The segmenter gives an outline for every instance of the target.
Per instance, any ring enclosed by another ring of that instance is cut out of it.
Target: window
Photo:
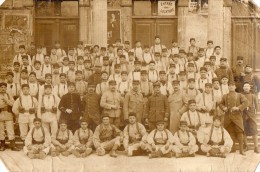
[[[189,11],[195,13],[207,14],[208,12],[208,0],[189,0]]]

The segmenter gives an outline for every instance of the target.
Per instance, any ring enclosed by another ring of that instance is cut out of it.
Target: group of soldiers
[[[252,136],[254,141],[254,152],[258,153],[256,112],[258,108],[258,102],[257,95],[260,89],[259,79],[252,73],[252,67],[248,64],[244,64],[244,57],[237,56],[237,64],[231,69],[227,58],[223,57],[220,46],[214,46],[213,41],[209,40],[205,49],[197,47],[195,38],[191,38],[188,49],[179,48],[177,41],[172,41],[172,47],[167,48],[160,41],[160,37],[156,35],[153,46],[142,45],[141,41],[136,41],[134,47],[130,49],[130,42],[126,41],[122,44],[120,39],[107,47],[101,47],[97,45],[84,47],[83,42],[79,42],[76,48],[68,48],[67,54],[57,40],[50,53],[46,53],[43,46],[36,46],[36,50],[27,52],[24,45],[19,45],[19,53],[14,57],[12,69],[1,79],[0,88],[0,138],[1,144],[0,151],[5,151],[5,132],[10,142],[9,147],[16,152],[20,150],[15,142],[14,124],[18,124],[20,137],[24,145],[23,150],[29,158],[34,158],[44,159],[47,155],[56,156],[60,155],[67,156],[71,154],[77,157],[85,157],[89,155],[95,150],[98,155],[104,155],[109,152],[111,157],[117,157],[117,150],[124,150],[128,156],[147,155],[151,158],[176,156],[180,157],[195,156],[195,153],[224,158],[228,153],[236,151],[235,142],[239,142],[239,152],[244,156],[247,149],[247,136]]]

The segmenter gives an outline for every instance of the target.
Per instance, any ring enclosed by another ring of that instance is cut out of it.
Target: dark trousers
[[[240,150],[243,150],[243,142],[244,132],[240,127],[235,124],[236,123],[231,122],[226,128],[227,131],[230,135],[233,141],[233,148],[231,149],[234,149],[235,141],[237,140],[239,144]]]
[[[88,123],[88,128],[92,130],[94,132],[97,126],[98,125],[100,125],[96,123],[93,119],[89,118]]]
[[[80,120],[67,120],[67,128],[72,131],[73,135],[74,134],[76,130],[80,128],[79,121]]]

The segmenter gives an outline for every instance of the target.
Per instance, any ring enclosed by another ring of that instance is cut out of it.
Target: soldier
[[[194,157],[196,152],[198,151],[198,146],[196,143],[196,139],[192,133],[188,131],[187,121],[180,121],[180,125],[179,128],[180,128],[174,135],[174,141],[175,145],[173,147],[173,152],[177,153],[176,154],[176,158],[185,157]]]
[[[7,84],[5,83],[0,83],[0,106],[0,151],[4,151],[5,149],[5,130],[6,128],[7,135],[10,142],[10,146],[11,150],[15,151],[19,151],[15,144],[14,126],[13,121],[13,115],[11,109],[12,105],[13,107],[14,100],[12,96],[6,92],[7,88]]]
[[[171,93],[168,98],[170,112],[169,129],[172,133],[174,133],[178,130],[179,126],[179,121],[180,123],[181,116],[187,109],[187,99],[185,96],[185,95],[181,89],[180,91],[180,82],[176,80],[172,82],[173,87],[174,91],[172,95]]]
[[[231,150],[233,143],[233,142],[228,132],[224,128],[221,124],[221,118],[218,116],[214,116],[213,121],[213,125],[210,127],[205,128],[203,132],[201,129],[198,133],[198,140],[201,144],[201,150],[209,156],[220,157],[225,158],[226,156]]]
[[[79,127],[79,120],[82,115],[83,108],[82,107],[80,96],[76,93],[75,92],[75,83],[71,82],[69,82],[68,85],[68,93],[66,94],[62,97],[60,102],[58,108],[61,112],[60,120],[63,119],[65,119],[68,123],[68,129],[72,131],[74,133]]]
[[[103,63],[101,71],[106,71],[108,74],[109,75],[112,73],[111,68],[109,64],[109,57],[108,56],[104,56],[103,59]]]
[[[67,78],[68,82],[75,82],[76,75],[75,72],[76,72],[75,69],[75,62],[73,61],[69,61],[69,69],[66,74],[67,74]]]
[[[36,74],[35,72],[31,72],[29,75],[29,82],[28,82],[30,90],[30,95],[36,98],[37,99],[38,99],[40,87],[40,85],[37,81]]]
[[[139,89],[140,85],[140,82],[137,80],[135,80],[132,82],[133,88],[129,93],[127,93],[125,97],[123,106],[124,120],[128,120],[128,115],[130,112],[134,112],[136,115],[136,121],[140,123],[143,121],[144,106],[145,104],[143,96]]]
[[[219,68],[215,70],[215,73],[220,80],[222,76],[225,75],[227,76],[229,81],[233,81],[233,74],[232,70],[228,67],[227,62],[227,58],[222,57],[221,59],[220,57],[220,64]]]
[[[67,73],[69,69],[69,58],[68,57],[64,57],[62,61],[63,61],[62,65],[60,69],[60,73]]]
[[[120,82],[121,82],[121,68],[120,64],[115,64],[114,67],[114,72],[110,75],[108,80],[110,81],[111,80],[115,80],[117,84]]]
[[[191,78],[189,79],[188,80],[188,87],[184,90],[183,90],[185,94],[185,97],[189,100],[195,99],[200,93],[201,95],[201,92],[197,89],[195,87],[195,79]]]
[[[147,147],[146,145],[147,141],[146,138],[148,134],[146,131],[145,127],[139,122],[136,121],[136,113],[132,112],[131,111],[128,115],[128,118],[129,124],[125,127],[123,132],[124,136],[123,144],[126,152],[127,152],[128,156],[134,156],[141,155],[146,152],[145,151]]]
[[[197,81],[196,84],[196,88],[202,92],[205,90],[205,84],[207,83],[211,83],[211,79],[207,78],[207,69],[205,67],[201,67],[200,70],[200,77]]]
[[[42,68],[41,71],[42,69],[41,74],[43,76],[45,76],[46,73],[52,73],[52,67],[50,59],[50,56],[46,55],[44,57],[44,64],[42,64]]]
[[[75,80],[76,92],[77,93],[80,95],[81,99],[82,100],[86,92],[88,83],[83,80],[83,78],[82,71],[79,70],[75,72],[76,76]]]
[[[76,67],[76,71],[83,71],[84,67],[84,60],[83,56],[78,56],[77,59]]]
[[[258,94],[260,90],[260,81],[258,77],[252,72],[252,68],[251,65],[246,65],[245,68],[245,76],[243,76],[243,83],[247,83],[246,82],[250,84],[251,88],[251,92],[255,94]]]
[[[167,97],[161,94],[160,89],[160,84],[161,83],[157,82],[153,84],[153,86],[154,94],[148,98],[148,101],[146,107],[145,115],[144,117],[147,123],[149,123],[149,127],[150,131],[154,130],[156,127],[156,121],[163,120],[166,122],[168,122],[169,114],[169,106],[168,102]]]
[[[84,68],[82,72],[83,72],[84,79],[87,83],[89,79],[89,78],[92,74],[93,72],[91,68],[91,61],[89,59],[85,59],[87,60],[84,60]]]
[[[14,74],[11,72],[7,72],[6,76],[7,84],[7,88],[6,92],[11,96],[12,96],[15,101],[20,95],[21,89],[21,88],[19,84],[18,83],[14,83],[14,79],[13,81]]]
[[[38,111],[37,115],[41,118],[43,127],[44,127],[50,131],[51,135],[56,135],[56,134],[58,127],[58,121],[60,116],[60,112],[57,108],[60,102],[60,98],[52,93],[52,86],[50,85],[44,85],[44,94],[39,98]]]
[[[128,76],[127,71],[122,71],[121,74],[121,83],[120,81],[117,85],[117,89],[119,93],[120,93],[122,97],[126,97],[124,96],[130,91],[132,86],[131,85],[131,84],[128,80]]]
[[[82,118],[80,121],[80,128],[76,130],[75,134],[74,135],[74,148],[72,152],[74,156],[78,157],[76,158],[82,157],[82,158],[86,157],[91,154],[92,150],[93,142],[93,132],[89,129],[88,128],[88,123],[86,119]]]
[[[130,82],[132,82],[134,80],[139,80],[140,82],[141,76],[141,61],[134,61],[134,70],[133,71],[129,73],[128,77]]]
[[[26,54],[25,49],[25,45],[19,45],[19,51],[18,55],[15,56],[13,60],[13,64],[14,62],[18,62],[21,66],[22,62],[22,57],[23,55],[30,56]],[[28,58],[29,62],[29,64],[33,64],[31,62],[31,58]]]
[[[147,71],[143,70],[141,72],[140,88],[141,94],[142,92],[144,99],[145,97],[145,102],[147,102],[147,98],[152,95],[153,89],[153,85],[152,83],[148,81],[148,75]]]
[[[59,156],[60,154],[67,157],[67,156],[71,154],[73,147],[73,135],[71,131],[67,129],[67,122],[64,120],[60,120],[59,125],[59,129],[58,129],[56,134],[53,134],[51,138],[52,142],[50,151],[52,157]]]
[[[209,79],[211,82],[212,78],[217,77],[212,68],[211,67],[211,62],[210,61],[206,61],[204,64],[204,66],[207,70],[207,74],[206,74],[208,79]]]
[[[149,66],[148,75],[148,79],[150,82],[155,83],[157,80],[158,82],[159,77],[159,73],[158,75],[159,72],[156,70],[155,65],[155,61],[150,61]]]
[[[168,83],[166,73],[165,71],[160,71],[159,74],[160,90],[161,94],[166,96],[168,97],[171,93],[172,95],[173,90],[172,85],[169,81]]]
[[[226,94],[229,93],[229,89],[228,82],[229,82],[228,77],[227,75],[223,75],[221,78],[220,83],[220,88],[223,96],[224,95]]]
[[[48,130],[41,125],[41,119],[36,117],[33,121],[34,127],[31,128],[25,140],[25,145],[23,149],[26,155],[31,159],[44,159],[46,158],[48,153],[49,153],[51,141],[51,137]]]
[[[258,134],[257,125],[256,112],[258,109],[258,99],[256,95],[252,93],[250,93],[250,84],[248,83],[244,83],[244,88],[243,86],[244,91],[243,95],[246,97],[249,103],[247,108],[243,110],[243,121],[245,133],[244,140],[244,147],[247,151],[247,136],[251,136],[253,137],[254,147],[254,151],[255,153],[259,153],[258,146],[258,140],[257,136]]]
[[[20,71],[20,63],[18,62],[14,62],[13,65],[13,71],[12,71],[14,76],[13,77],[14,83],[20,84],[20,74],[21,76]]]
[[[147,137],[148,147],[151,152],[149,155],[149,159],[150,158],[167,157],[170,158],[172,157],[172,145],[174,142],[173,136],[171,132],[167,129],[165,127],[165,121],[161,120],[160,120],[156,122],[156,128],[152,130],[148,136]]]
[[[66,53],[61,47],[60,41],[55,41],[54,46],[54,47],[56,50],[56,55],[58,56],[58,60],[59,59],[63,57],[66,56]]]
[[[188,85],[188,80],[186,76],[186,72],[184,71],[180,71],[178,77],[179,75],[178,79],[179,77],[180,85],[180,89],[182,90],[186,90]],[[193,83],[194,87],[195,89],[195,84],[194,86],[195,82],[195,81],[193,78],[194,82],[194,85]]]
[[[92,83],[97,84],[101,83],[101,79],[102,81],[101,76],[101,66],[100,65],[96,65],[94,68],[94,72],[89,76],[88,81],[88,82]]]
[[[52,85],[56,86],[57,85],[60,83],[60,75],[59,71],[61,71],[59,69],[60,67],[58,63],[54,63],[56,64],[53,64],[52,79]]]
[[[110,123],[110,118],[109,114],[104,114],[102,117],[102,123],[96,127],[93,137],[93,143],[97,153],[100,156],[102,156],[106,154],[106,151],[110,151],[110,156],[113,157],[117,157],[116,151],[120,145],[120,142],[123,141],[123,136],[121,132],[117,127]]]
[[[205,53],[203,48],[199,48],[198,55],[196,62],[198,69],[199,69],[204,66],[205,61],[206,61]]]
[[[159,52],[155,52],[157,53],[154,53],[154,57],[155,69],[157,72],[162,71],[166,71],[166,66],[161,60],[161,56]]]
[[[214,114],[220,116],[221,120],[221,124],[224,125],[224,113],[221,109],[220,107],[219,109],[219,105],[222,99],[223,95],[222,89],[220,89],[220,85],[219,80],[218,78],[213,78],[212,80],[212,84],[213,90],[212,88],[212,93],[216,102],[216,106],[217,106],[216,110],[216,114]]]
[[[120,94],[116,90],[116,82],[115,80],[111,80],[110,82],[109,80],[109,90],[104,93],[101,98],[100,105],[103,109],[103,114],[107,113],[109,115],[110,123],[118,127],[119,127],[120,123],[121,109],[123,101],[123,100]]]
[[[195,65],[194,64],[196,63],[188,63],[187,66],[187,71],[186,69],[187,72],[186,73],[187,79],[193,78],[193,79],[197,80],[199,76],[198,75],[196,72]]]
[[[84,56],[84,48],[83,41],[79,41],[77,45],[77,47],[74,51],[74,54],[77,56]]]
[[[172,81],[177,80],[178,80],[178,74],[176,72],[176,65],[174,64],[170,64],[169,67],[167,77],[167,81],[171,83]]]
[[[153,53],[157,52],[161,54],[162,53],[162,49],[165,48],[166,48],[166,46],[161,44],[161,41],[160,36],[155,36],[154,44],[155,45],[151,46],[150,50],[151,54],[155,54]]]
[[[22,55],[22,63],[20,69],[23,70],[24,69],[28,71],[28,73],[32,72],[33,70],[33,68],[30,64],[28,55]]]
[[[34,63],[33,72],[35,72],[36,76],[38,82],[43,82],[44,79],[42,75],[41,65],[40,61],[35,61]]]
[[[29,126],[31,130],[33,127],[33,120],[36,116],[36,115],[38,104],[37,98],[30,96],[29,91],[29,85],[27,84],[23,84],[22,87],[22,93],[18,99],[14,102],[12,109],[13,113],[16,115],[16,119],[18,119],[19,126],[21,139],[24,141],[26,136],[28,133],[28,128]]]
[[[219,106],[225,112],[224,125],[225,128],[229,133],[234,143],[236,138],[237,140],[238,138],[240,154],[245,155],[243,148],[243,138],[244,128],[242,114],[241,114],[246,107],[248,107],[248,102],[247,98],[243,95],[235,92],[236,87],[234,81],[230,81],[229,84],[229,93],[223,96],[222,100]],[[232,152],[236,151],[233,143]]]
[[[38,45],[36,48],[36,53],[32,58],[32,65],[36,64],[35,63],[35,61],[39,61],[41,65],[42,64],[44,63],[44,55],[42,51],[42,46]]]
[[[102,79],[101,83],[97,84],[96,87],[96,93],[100,95],[100,96],[105,92],[108,90],[109,90],[108,79],[108,73],[106,71],[102,71],[101,73],[101,77]]]
[[[60,98],[67,93],[68,93],[68,90],[66,81],[67,79],[66,80],[66,75],[65,73],[61,73],[60,76],[60,83],[54,86],[53,93],[53,94],[58,96]]]
[[[96,85],[91,83],[88,84],[87,92],[84,96],[83,99],[84,111],[83,118],[88,120],[88,124],[89,128],[93,131],[95,131],[96,126],[100,124],[101,118],[100,120],[101,116],[100,101],[101,96],[95,92],[95,89]]]
[[[191,53],[192,53],[195,58],[198,56],[199,49],[196,45],[196,41],[195,38],[190,38],[190,46],[188,47],[188,51],[186,52]]]
[[[236,83],[236,91],[240,93],[243,92],[243,76],[245,76],[245,68],[244,61],[242,56],[237,56],[237,63],[236,65],[232,70],[234,78],[234,80]]]
[[[50,73],[46,73],[45,76],[45,83],[39,87],[38,99],[42,98],[41,97],[44,93],[44,85],[51,85],[52,89],[52,92],[54,90],[54,86],[52,84],[52,74]]]
[[[149,50],[149,46],[148,45],[144,45],[143,58],[143,60],[147,66],[150,62],[150,61],[154,60],[153,59],[152,55]]]
[[[21,70],[19,82],[20,85],[27,84],[28,84],[28,77],[29,79],[28,71],[26,69],[22,69],[24,70]]]
[[[214,54],[214,48],[213,41],[212,40],[208,40],[207,43],[207,47],[205,53],[206,59],[207,61],[210,57],[210,56]]]

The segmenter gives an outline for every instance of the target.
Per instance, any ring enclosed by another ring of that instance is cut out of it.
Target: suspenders
[[[188,116],[191,127],[192,125],[189,111],[187,111]],[[201,124],[200,116],[196,110],[197,117],[198,115],[199,123],[197,126]],[[194,126],[196,127],[195,124]]]

